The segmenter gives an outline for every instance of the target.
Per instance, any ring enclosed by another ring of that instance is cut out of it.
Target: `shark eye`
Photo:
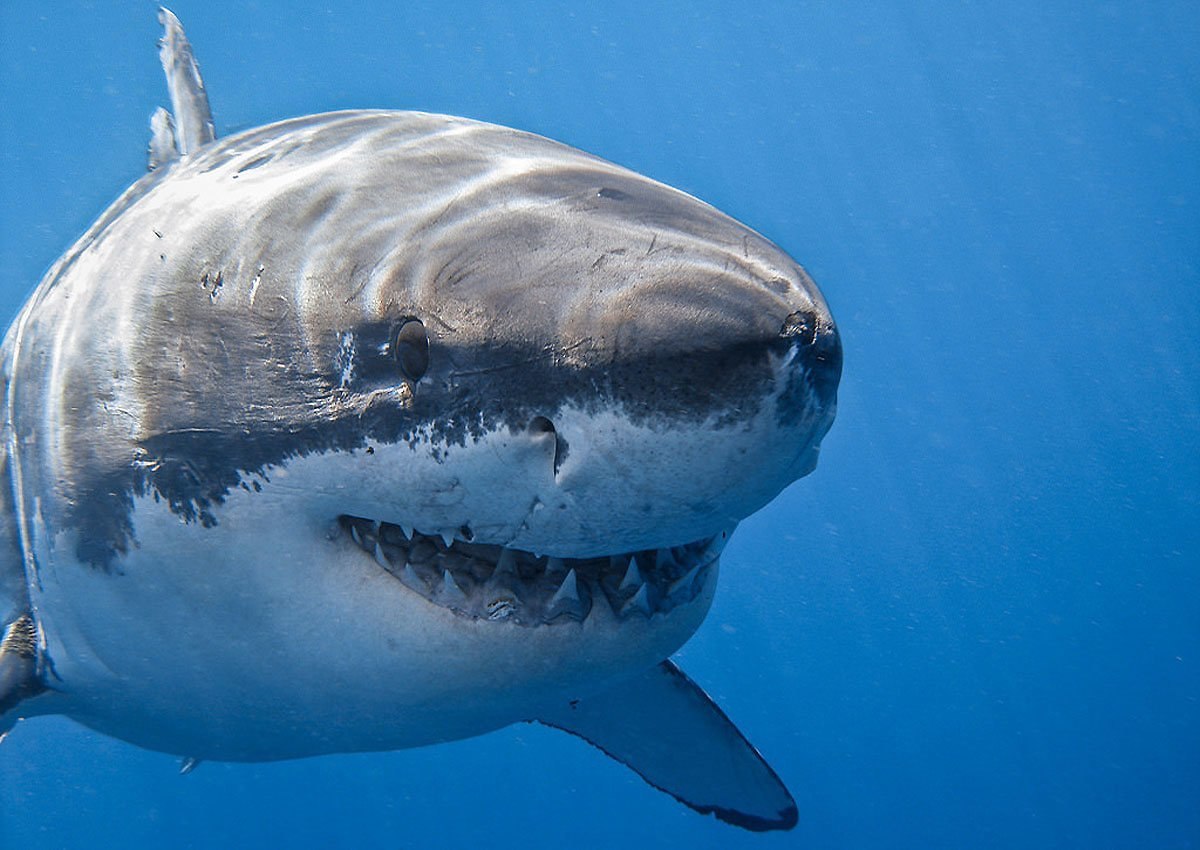
[[[420,380],[429,367],[429,347],[428,338],[423,323],[417,319],[409,319],[400,326],[396,334],[393,348],[396,361],[403,375],[410,381],[414,383]]]

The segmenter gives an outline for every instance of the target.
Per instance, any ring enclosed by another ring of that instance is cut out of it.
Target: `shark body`
[[[791,828],[797,809],[779,778],[709,698],[667,659],[700,627],[715,591],[720,553],[735,525],[811,469],[833,417],[842,354],[836,328],[818,288],[791,258],[758,234],[688,195],[577,150],[531,134],[461,118],[412,112],[358,111],[307,116],[216,139],[200,73],[177,18],[163,9],[163,58],[174,111],[154,114],[149,173],[127,190],[49,271],[9,330],[2,350],[4,435],[0,497],[0,735],[23,717],[57,712],[132,743],[188,758],[250,761],[419,746],[476,735],[520,721],[540,721],[584,737],[692,807],[750,829]]]

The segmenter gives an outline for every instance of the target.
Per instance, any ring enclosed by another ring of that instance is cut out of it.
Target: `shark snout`
[[[795,311],[787,317],[780,332],[781,337],[790,341],[792,348],[792,368],[803,372],[819,404],[826,408],[834,403],[843,367],[843,351],[839,332],[829,315],[812,309]]]

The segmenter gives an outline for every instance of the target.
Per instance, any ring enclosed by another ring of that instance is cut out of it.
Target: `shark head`
[[[383,522],[493,561],[506,549],[525,564],[543,554],[574,565],[595,591],[630,574],[625,588],[641,589],[636,575],[653,580],[637,605],[669,606],[682,595],[667,590],[716,557],[731,528],[815,466],[819,442],[832,421],[842,356],[837,331],[819,292],[798,264],[765,239],[688,195],[601,163],[558,153],[554,164],[511,158],[445,206],[421,230],[422,250],[361,259],[373,275],[349,305],[336,289],[306,316],[312,353],[356,423],[379,422],[351,436],[371,452],[346,461],[359,466],[336,477],[342,516]],[[537,594],[494,612],[522,623],[555,619]],[[370,550],[372,537],[360,522],[346,522]],[[462,135],[476,150],[488,132],[482,128]],[[477,612],[494,609],[493,601],[470,594]],[[360,482],[352,495],[341,486],[344,479]]]
[[[601,610],[615,642],[632,616],[665,634],[654,647],[677,646],[683,631],[662,615],[677,608],[706,608],[720,552],[736,524],[815,467],[819,442],[832,422],[842,356],[836,328],[821,294],[798,264],[767,240],[692,197],[588,158],[566,158],[509,159],[443,207],[422,230],[422,251],[366,260],[374,276],[350,306],[340,297],[315,306],[311,328],[329,384],[340,384],[359,421],[382,421],[327,485],[342,526],[354,544],[420,596],[470,619],[565,630]],[[489,131],[463,131],[474,150]]]

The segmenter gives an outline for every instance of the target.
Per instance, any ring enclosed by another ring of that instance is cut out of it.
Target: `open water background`
[[[840,411],[817,470],[743,525],[729,548],[713,613],[678,658],[762,750],[796,794],[802,821],[792,833],[754,836],[693,814],[577,740],[530,725],[432,749],[249,766],[209,764],[180,779],[174,760],[104,738],[57,718],[23,723],[0,749],[0,848],[442,847],[1191,848],[1200,845],[1200,57],[1200,7],[1194,2],[771,2],[439,3],[179,2],[174,4],[197,50],[221,134],[294,115],[348,107],[422,108],[509,124],[562,140],[694,193],[761,231],[795,255],[822,285],[841,327],[847,356]],[[45,269],[144,167],[148,114],[168,101],[154,49],[158,31],[153,4],[0,1],[0,313],[9,321]]]

